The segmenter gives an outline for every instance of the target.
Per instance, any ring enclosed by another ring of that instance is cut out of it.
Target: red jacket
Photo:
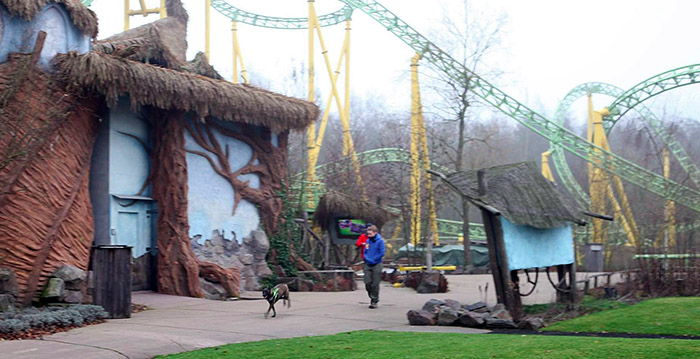
[[[364,233],[362,233],[359,237],[356,242],[356,245],[357,247],[362,249],[361,254],[361,255],[364,260],[364,246],[368,238],[366,234]]]

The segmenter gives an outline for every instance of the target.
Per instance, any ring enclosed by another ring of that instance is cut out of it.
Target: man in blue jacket
[[[376,226],[372,225],[367,228],[367,236],[368,238],[364,246],[364,281],[366,289],[370,298],[370,309],[375,309],[379,300],[379,285],[381,280],[382,268],[382,260],[385,253],[385,244]]]

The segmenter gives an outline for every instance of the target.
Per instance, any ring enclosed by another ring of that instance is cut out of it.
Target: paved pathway
[[[411,309],[419,309],[429,298],[455,299],[468,304],[484,299],[479,290],[489,284],[488,305],[496,304],[490,275],[472,275],[468,276],[447,276],[451,291],[444,294],[418,294],[410,288],[393,288],[387,283],[381,284],[379,309],[368,309],[368,299],[361,282],[355,292],[319,293],[291,293],[292,305],[289,309],[278,306],[278,317],[268,319],[262,317],[268,306],[264,300],[244,300],[224,302],[164,295],[150,292],[137,292],[133,294],[132,302],[146,305],[151,309],[134,315],[128,319],[109,320],[105,323],[84,327],[34,340],[0,342],[0,359],[48,358],[52,359],[129,358],[151,358],[156,355],[179,352],[231,343],[313,335],[322,335],[363,329],[473,333],[482,333],[486,331],[459,327],[416,327],[407,325],[406,312]],[[524,303],[548,302],[555,296],[548,282],[540,277],[540,285],[532,296],[525,298]],[[257,297],[259,293],[246,293],[250,297]]]

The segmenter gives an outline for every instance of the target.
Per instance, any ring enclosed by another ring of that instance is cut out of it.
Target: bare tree
[[[450,125],[457,138],[452,141],[444,141],[439,148],[450,161],[452,166],[456,172],[471,168],[466,149],[471,142],[478,142],[488,145],[488,139],[475,137],[467,135],[468,121],[474,120],[476,116],[472,110],[478,102],[470,90],[471,82],[471,73],[467,72],[462,73],[457,76],[452,76],[440,71],[430,71],[428,75],[428,87],[431,91],[431,97],[435,98],[434,104],[428,107],[434,116]],[[469,21],[468,16],[471,12],[468,2],[464,0],[464,17],[459,17],[452,11],[444,15],[442,22],[444,28],[436,37],[441,48],[448,52],[465,67],[475,72],[479,71],[484,76],[492,78],[497,77],[499,73],[483,65],[485,57],[499,45],[499,30],[505,21],[504,16],[494,18],[480,17],[480,19],[493,19],[485,21]],[[461,216],[463,223],[465,269],[469,271],[472,267],[470,251],[469,224],[469,201],[461,199]],[[467,80],[456,80],[455,78]]]

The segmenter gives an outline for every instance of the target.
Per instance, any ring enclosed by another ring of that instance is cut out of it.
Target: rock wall
[[[192,238],[192,248],[197,257],[201,260],[212,262],[218,264],[224,268],[238,268],[241,274],[241,279],[242,289],[249,291],[256,291],[261,290],[260,280],[273,274],[267,265],[266,256],[270,246],[269,241],[264,231],[260,230],[253,230],[239,242],[236,238],[230,239],[225,238],[220,234],[218,230],[214,230],[211,235],[211,239],[206,239],[203,244],[200,244],[201,236],[196,236]]]

